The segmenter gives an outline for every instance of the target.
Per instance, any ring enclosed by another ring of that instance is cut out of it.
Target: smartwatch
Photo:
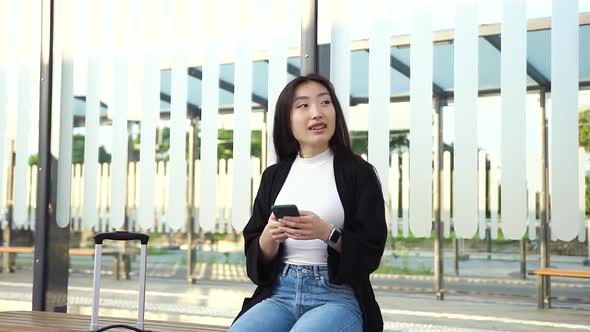
[[[328,245],[334,247],[332,246],[336,246],[337,243],[341,236],[341,230],[338,228],[334,226],[329,236],[328,240],[323,241]]]

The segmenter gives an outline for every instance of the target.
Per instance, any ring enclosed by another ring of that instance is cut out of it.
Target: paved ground
[[[520,280],[518,256],[496,255],[489,261],[486,255],[471,255],[469,260],[460,262],[460,276],[454,276],[451,259],[445,260],[445,276],[446,300],[435,301],[432,289],[433,279],[431,275],[401,275],[375,274],[372,279],[385,321],[386,331],[590,331],[590,280],[554,279],[552,285],[554,310],[536,310],[536,283],[534,279]],[[255,287],[246,279],[243,264],[213,263],[222,259],[230,261],[239,259],[232,256],[215,253],[200,253],[196,271],[197,284],[187,283],[184,254],[179,252],[172,255],[153,255],[149,257],[146,305],[146,318],[229,325],[240,307],[243,298],[250,295]],[[136,317],[137,297],[136,262],[131,280],[115,281],[110,272],[111,265],[105,256],[101,293],[101,315],[124,317]],[[32,272],[27,262],[31,257],[19,255],[16,273],[0,273],[0,310],[31,310]],[[90,310],[92,278],[90,272],[93,261],[88,257],[72,257],[73,272],[70,277],[68,300],[70,312],[89,314]],[[430,253],[412,252],[396,258],[391,254],[392,266],[419,269],[433,263]],[[559,267],[581,269],[583,258],[553,257],[552,264]],[[528,269],[535,268],[537,257],[529,256]]]

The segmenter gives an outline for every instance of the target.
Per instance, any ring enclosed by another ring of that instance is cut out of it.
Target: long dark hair
[[[328,90],[336,113],[335,130],[334,134],[329,141],[329,146],[333,151],[346,152],[352,153],[350,138],[341,106],[337,98],[333,85],[328,79],[316,74],[312,74],[304,76],[299,76],[287,84],[278,97],[275,109],[273,132],[273,140],[278,162],[295,158],[299,150],[299,144],[292,132],[291,125],[291,112],[295,96],[296,89],[302,84],[308,82],[315,82],[320,84]]]

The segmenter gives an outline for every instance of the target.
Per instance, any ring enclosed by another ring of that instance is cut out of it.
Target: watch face
[[[339,229],[337,228],[335,228],[329,240],[331,242],[335,244],[336,243],[337,243],[341,235],[341,233]]]

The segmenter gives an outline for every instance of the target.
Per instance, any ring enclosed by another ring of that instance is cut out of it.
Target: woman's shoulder
[[[291,161],[282,161],[273,164],[265,168],[262,174],[262,178],[274,178],[274,176],[278,173],[283,172],[286,170],[290,169],[290,167],[292,163]]]
[[[372,174],[375,174],[375,170],[374,166],[360,156],[355,154],[352,152],[342,152],[337,155],[337,162],[342,165],[342,166],[359,175],[363,175],[368,176]]]

